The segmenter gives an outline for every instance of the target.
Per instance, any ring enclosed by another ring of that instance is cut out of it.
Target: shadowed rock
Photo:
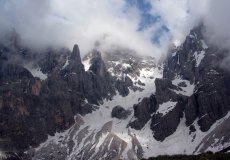
[[[128,118],[128,117],[131,113],[131,111],[127,110],[126,110],[122,107],[118,105],[119,106],[115,106],[112,110],[111,117],[114,118],[114,117],[120,119],[124,119]]]
[[[152,95],[148,98],[144,98],[140,103],[133,106],[134,110],[134,114],[135,120],[128,125],[132,127],[133,128],[139,130],[143,128],[146,123],[151,119],[151,114],[155,112],[157,109],[157,104],[156,100],[155,95]]]

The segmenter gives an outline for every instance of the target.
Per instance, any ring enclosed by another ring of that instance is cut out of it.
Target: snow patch
[[[216,152],[217,152],[226,148],[230,146],[230,142],[226,142],[224,143],[223,144],[222,139],[215,139],[215,143],[208,147],[207,151]],[[222,138],[224,138],[223,136]]]
[[[179,56],[178,54],[177,64],[180,65],[180,61]]]
[[[199,141],[201,142],[204,137],[210,133],[216,128],[220,125],[227,119],[230,117],[230,112],[228,112],[228,113],[225,117],[221,119],[216,121],[207,132],[201,132],[199,129],[198,131],[201,136],[202,134],[202,139],[201,137]],[[205,151],[208,151],[217,152],[229,146],[230,144],[230,142],[227,142],[223,144],[219,143],[222,145],[218,145],[219,140],[215,142],[215,143],[208,147],[209,148]],[[198,154],[199,154],[199,150],[203,147],[204,144],[202,143],[198,143],[198,148],[197,148],[195,153]],[[197,120],[193,123],[196,123],[196,129],[199,128],[197,121],[199,120]]]
[[[104,134],[101,134],[103,135],[99,138],[98,142],[95,147],[96,148],[95,153],[97,153],[98,152],[100,147],[104,142],[106,138],[109,134],[108,132]],[[93,156],[94,155],[90,156],[93,157]]]
[[[40,69],[41,68],[33,68],[28,66],[24,66],[25,68],[29,70],[34,77],[38,77],[39,78],[42,80],[46,80],[48,76],[46,75],[48,74],[44,74]]]
[[[127,68],[131,68],[131,65],[126,63],[124,63],[123,65],[122,63],[122,68],[127,69]]]
[[[191,83],[187,80],[183,80],[180,78],[175,78],[172,82],[172,84],[181,88],[182,89],[181,91],[175,90],[173,90],[175,93],[180,94],[187,96],[191,96],[194,92],[195,86],[195,84],[189,84]],[[184,85],[186,86],[180,86],[178,85],[182,83],[186,84]]]
[[[84,64],[85,70],[86,71],[88,71],[91,65],[90,60],[90,58],[89,58],[86,60],[82,61],[83,66]]]
[[[213,70],[211,70],[206,74],[217,75],[221,73],[219,73],[215,70],[211,69]]]
[[[162,113],[163,115],[163,116],[167,114],[169,112],[174,109],[177,103],[178,102],[167,101],[169,102],[166,102],[162,104],[159,105],[159,109],[158,109],[157,113]]]
[[[190,33],[189,37],[191,38],[195,38],[196,40],[196,35],[191,35]]]
[[[113,63],[115,66],[120,65],[118,64],[122,64],[118,61],[107,61]]]
[[[175,53],[172,53],[172,57],[176,56],[177,52],[173,52]]]
[[[69,57],[67,57],[67,59],[65,63],[62,68],[62,70],[66,68],[69,64],[69,60],[70,62]]]
[[[208,46],[203,39],[202,41],[201,39],[202,47],[203,49],[207,49],[208,47]]]
[[[197,68],[200,64],[205,55],[205,51],[200,51],[202,52],[197,53],[199,52],[195,52],[194,54],[196,61],[196,66]]]
[[[4,154],[4,153],[0,151],[0,159],[4,159],[8,157]]]
[[[115,76],[114,71],[115,70],[111,67],[112,68],[108,68],[108,72],[112,75],[110,76]]]

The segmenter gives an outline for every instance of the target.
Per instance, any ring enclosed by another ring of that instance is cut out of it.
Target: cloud
[[[158,14],[159,16],[160,14],[162,23],[166,25],[169,29],[174,42],[177,43],[178,43],[184,34],[185,25],[187,24],[186,22],[187,18],[186,7],[186,1],[182,0],[177,0],[171,1],[173,0],[168,0],[160,1],[150,0],[150,1],[152,5],[152,9],[151,13],[154,15]]]
[[[193,27],[197,25],[203,18],[206,11],[207,5],[207,1],[209,0],[201,0],[203,1],[197,0],[147,0],[151,3],[152,7],[151,13],[154,15],[158,14],[161,18],[162,23],[169,29],[167,36],[171,38],[170,39],[175,45],[179,45],[184,41],[185,37]]]
[[[127,7],[126,1],[122,0],[102,0],[98,1],[92,0],[65,0],[67,1],[59,0],[49,0],[51,1],[43,0],[36,1],[26,0],[0,0],[0,21],[1,25],[0,30],[2,34],[9,30],[15,29],[19,33],[24,44],[37,48],[51,46],[65,46],[71,49],[76,42],[80,47],[83,54],[89,52],[94,46],[95,41],[99,40],[103,40],[101,47],[101,49],[106,49],[112,46],[118,46],[125,47],[132,49],[141,54],[154,55],[158,57],[160,55],[161,49],[157,46],[153,46],[151,39],[153,33],[156,29],[156,25],[145,30],[139,31],[138,30],[141,19],[140,10],[135,7]]]
[[[178,45],[183,42],[189,31],[202,20],[207,27],[207,35],[211,42],[219,45],[230,46],[230,35],[228,30],[230,23],[228,20],[229,10],[229,0],[147,0],[140,1],[138,0],[101,0],[97,1],[93,0],[41,0],[37,1],[25,0],[0,0],[0,37],[7,31],[14,29],[19,33],[24,44],[36,48],[40,48],[50,46],[64,46],[70,49],[76,42],[79,46],[83,54],[89,52],[94,46],[96,41],[101,41],[101,50],[106,50],[114,46],[131,49],[141,54],[152,55],[158,58],[167,51],[172,42]]]
[[[230,30],[229,32],[230,24],[229,18],[230,12],[229,8],[230,6],[230,1],[228,0],[186,0],[147,0],[151,3],[152,7],[151,13],[154,15],[158,14],[161,18],[162,23],[168,27],[170,31],[167,36],[171,36],[172,40],[176,43],[180,43],[183,42],[185,37],[192,28],[197,25],[202,21],[206,28],[205,35],[209,41],[211,43],[222,48],[230,48]]]
[[[230,11],[229,9],[230,5],[230,1],[228,0],[220,0],[216,1],[214,0],[210,0],[208,5],[207,7],[207,11],[205,17],[205,24],[207,28],[207,30],[206,34],[207,38],[211,43],[216,45],[217,46],[227,49],[230,49],[230,32],[229,27],[230,29],[230,23],[229,19]]]

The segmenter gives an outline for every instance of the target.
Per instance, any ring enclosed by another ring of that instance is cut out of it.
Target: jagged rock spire
[[[80,52],[79,48],[77,44],[75,44],[73,48],[73,50],[70,57],[71,60],[75,61],[75,63],[81,63],[81,59]]]

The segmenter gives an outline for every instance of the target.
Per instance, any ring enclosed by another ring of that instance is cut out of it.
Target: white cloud
[[[207,4],[208,0],[156,0],[148,0],[152,5],[152,9],[151,13],[154,14],[158,14],[162,17],[162,22],[168,27],[170,31],[168,35],[166,36],[171,36],[173,42],[178,45],[182,43],[184,41],[185,37],[193,27],[197,25],[203,18],[205,13],[206,13]]]
[[[208,38],[210,42],[220,47],[226,48],[229,49],[230,47],[230,23],[229,19],[230,13],[229,6],[230,8],[230,1],[228,0],[219,0],[217,1],[213,0],[209,0],[210,3],[209,3],[207,7],[207,11],[205,17],[205,23],[207,27],[207,31],[206,35]]]
[[[104,39],[103,42],[102,49],[106,49],[112,45],[115,45],[132,49],[141,54],[145,54],[159,56],[161,51],[159,48],[151,43],[151,37],[155,27],[153,26],[151,29],[139,32],[137,30],[139,26],[140,18],[139,12],[137,8],[129,8],[125,11],[125,0],[102,0],[98,1],[92,0],[65,0],[67,1],[59,0],[49,0],[51,1],[44,0],[40,1],[22,0],[19,1],[15,0],[4,1],[4,5],[0,6],[0,23],[5,25],[0,28],[2,32],[7,28],[15,28],[17,32],[21,35],[23,42],[28,45],[35,47],[43,47],[48,45],[57,46],[63,45],[71,48],[75,43],[79,44],[81,50],[84,54],[92,49],[96,40]]]
[[[174,42],[182,42],[189,31],[195,26],[202,21],[206,27],[206,31],[205,35],[210,42],[217,46],[226,48],[230,48],[230,30],[229,32],[230,24],[229,18],[230,12],[229,8],[230,6],[230,0],[156,0],[148,0],[152,5],[152,14],[159,14],[161,17],[164,24],[170,29],[170,33],[172,37]]]
[[[169,28],[170,32],[173,37],[173,41],[177,43],[181,41],[181,39],[183,39],[184,34],[187,24],[187,19],[188,15],[186,11],[187,5],[187,1],[185,0],[161,0],[163,1],[150,0],[150,1],[152,5],[152,14],[159,14],[161,17],[164,24]]]
[[[186,35],[192,27],[198,23],[202,19],[207,27],[207,34],[213,43],[221,43],[225,42],[223,46],[230,46],[230,32],[228,31],[230,24],[228,20],[230,1],[228,0],[151,0],[146,0],[151,3],[152,7],[151,13],[160,15],[161,19],[148,28],[142,31],[137,31],[141,20],[140,12],[136,7],[127,8],[125,0],[101,0],[97,1],[93,0],[41,0],[37,1],[25,0],[0,0],[0,35],[6,31],[15,28],[20,35],[24,43],[37,48],[49,45],[58,46],[64,45],[71,49],[75,43],[79,44],[81,50],[84,54],[91,50],[94,46],[95,41],[99,40],[103,42],[100,49],[107,49],[115,45],[135,50],[141,54],[153,55],[159,58],[162,53],[167,52],[168,47],[172,42],[177,43],[182,43]],[[153,35],[163,24],[169,28],[170,32],[162,34],[159,40],[161,44],[153,45],[151,39]]]

